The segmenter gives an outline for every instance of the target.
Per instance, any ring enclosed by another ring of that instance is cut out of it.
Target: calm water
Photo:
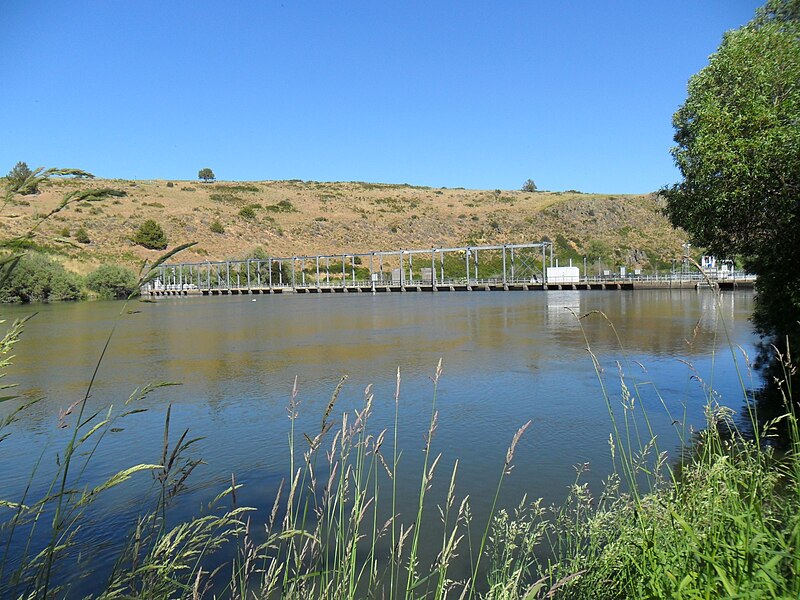
[[[649,411],[661,448],[675,452],[681,443],[677,430],[703,426],[704,393],[689,365],[735,409],[742,408],[743,399],[728,341],[752,355],[756,340],[747,321],[754,304],[750,292],[725,293],[718,306],[711,291],[685,291],[390,294],[310,295],[169,299],[151,303],[132,303],[116,329],[89,402],[93,409],[122,404],[136,387],[152,381],[181,382],[180,386],[160,389],[138,404],[148,411],[131,416],[103,440],[85,476],[93,481],[137,462],[159,463],[166,406],[172,403],[173,432],[189,427],[191,436],[203,437],[193,451],[207,463],[196,470],[174,516],[188,515],[223,489],[234,473],[245,486],[240,501],[268,512],[276,487],[287,470],[288,403],[294,378],[298,377],[299,431],[315,435],[331,393],[344,373],[349,376],[334,412],[352,411],[362,405],[364,388],[372,383],[375,396],[373,426],[376,433],[393,423],[395,372],[400,367],[401,511],[409,515],[418,487],[424,435],[430,417],[433,385],[430,379],[441,357],[444,369],[438,393],[439,425],[433,441],[434,452],[443,452],[439,485],[445,485],[454,460],[460,459],[459,490],[471,494],[476,518],[486,511],[513,433],[528,420],[534,421],[518,446],[513,473],[504,485],[502,503],[515,505],[524,493],[558,502],[575,476],[574,465],[590,462],[589,483],[596,484],[610,472],[609,415],[584,337],[584,331],[603,370],[606,387],[616,407],[620,396],[618,361],[631,389],[638,387],[641,405]],[[30,307],[3,307],[7,320],[38,311],[26,328],[7,381],[17,382],[26,396],[46,398],[30,409],[0,446],[1,498],[17,500],[28,481],[34,461],[43,454],[38,493],[71,431],[58,428],[59,412],[83,396],[103,345],[121,308],[121,303],[84,303]],[[145,473],[97,506],[103,516],[85,536],[87,547],[102,548],[120,542],[153,482]],[[579,314],[601,310],[615,325],[622,347],[607,320],[595,314],[579,323],[567,307]],[[739,361],[747,386],[751,385],[743,361]],[[93,557],[100,569],[109,559]],[[86,592],[92,585],[86,582],[75,587]]]

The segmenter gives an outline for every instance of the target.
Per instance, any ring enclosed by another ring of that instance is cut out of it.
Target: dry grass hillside
[[[148,218],[157,221],[166,233],[170,247],[195,240],[199,244],[179,255],[182,262],[241,258],[259,246],[270,256],[283,256],[451,246],[470,244],[519,243],[550,239],[556,243],[556,256],[564,260],[587,256],[594,262],[599,258],[608,264],[660,268],[679,257],[685,234],[670,227],[655,196],[627,195],[599,195],[565,192],[486,191],[353,182],[331,183],[292,181],[229,182],[208,183],[178,181],[77,180],[48,181],[37,195],[15,197],[14,205],[6,207],[0,224],[0,238],[7,239],[30,229],[41,216],[58,204],[64,193],[77,187],[111,187],[127,193],[124,198],[75,204],[40,224],[35,240],[36,246],[61,259],[69,269],[84,273],[105,262],[137,266],[145,259],[153,259],[161,253],[135,245],[132,240],[137,227]],[[89,243],[79,243],[74,236],[81,226],[88,233]]]

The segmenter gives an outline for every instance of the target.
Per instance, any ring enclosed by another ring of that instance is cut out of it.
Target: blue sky
[[[33,166],[78,167],[104,177],[146,179],[195,179],[200,168],[208,166],[223,180],[302,179],[324,181],[353,180],[486,189],[517,189],[530,177],[541,189],[615,193],[646,193],[679,179],[668,151],[672,144],[671,116],[685,98],[687,79],[705,65],[726,31],[748,22],[761,2],[733,0],[457,2],[413,1],[239,2],[120,0],[76,1],[0,0],[0,171],[5,172],[21,159]]]

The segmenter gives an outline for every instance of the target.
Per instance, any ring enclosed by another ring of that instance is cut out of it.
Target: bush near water
[[[61,264],[42,255],[34,253],[21,256],[18,263],[0,288],[0,302],[38,302],[81,299],[82,294],[80,277],[64,269]]]
[[[137,276],[129,269],[116,265],[102,265],[86,277],[86,287],[90,290],[98,294],[99,297],[106,299],[124,299],[137,292],[138,292]]]

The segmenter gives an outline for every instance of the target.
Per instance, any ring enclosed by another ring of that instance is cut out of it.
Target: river
[[[443,368],[436,399],[438,422],[431,448],[442,455],[435,494],[441,494],[455,460],[459,460],[458,491],[471,494],[475,519],[486,513],[513,434],[524,422],[533,421],[517,446],[513,469],[502,485],[501,505],[515,505],[524,493],[558,503],[575,477],[575,465],[589,463],[584,480],[596,487],[612,470],[608,442],[611,425],[603,391],[584,337],[588,339],[612,406],[618,411],[621,393],[620,372],[636,397],[635,411],[647,410],[661,449],[677,454],[682,438],[703,425],[707,386],[736,411],[743,409],[743,387],[754,387],[741,351],[753,356],[756,339],[747,320],[754,306],[751,292],[725,292],[718,300],[712,291],[593,291],[300,295],[163,298],[154,303],[132,302],[123,312],[120,301],[2,307],[7,321],[32,313],[5,382],[17,383],[24,398],[44,398],[24,412],[0,446],[3,499],[19,499],[38,457],[43,457],[30,497],[41,495],[72,429],[59,427],[59,412],[83,397],[110,331],[118,323],[99,369],[86,411],[122,406],[136,387],[157,380],[182,384],[159,389],[136,404],[148,411],[128,416],[101,442],[84,476],[93,482],[136,462],[160,462],[166,409],[171,403],[173,440],[186,428],[199,440],[190,451],[205,462],[194,471],[171,516],[175,520],[187,517],[229,484],[232,472],[243,485],[238,502],[268,511],[280,480],[288,475],[288,403],[297,377],[297,432],[315,436],[332,392],[343,375],[348,375],[333,413],[351,413],[363,405],[365,386],[374,385],[373,431],[393,427],[397,367],[401,374],[399,405],[402,473],[399,480],[400,514],[413,512],[433,394],[432,378],[440,358]],[[154,479],[145,472],[98,503],[95,527],[82,533],[87,549],[112,548],[124,539]],[[88,551],[101,572],[112,559]],[[74,582],[76,593],[92,591],[92,583]],[[600,311],[579,321],[575,316]]]

